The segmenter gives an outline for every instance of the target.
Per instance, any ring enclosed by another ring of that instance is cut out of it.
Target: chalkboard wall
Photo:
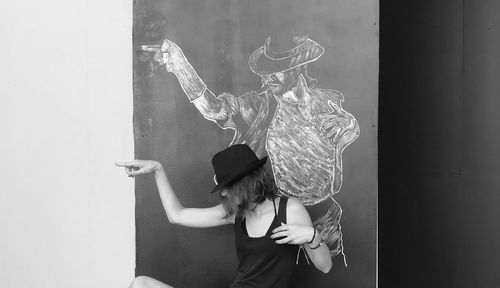
[[[271,45],[274,50],[283,51],[294,47],[293,37],[306,35],[324,48],[325,52],[318,60],[308,65],[308,75],[317,79],[319,88],[334,89],[343,93],[345,100],[341,106],[354,116],[359,124],[360,136],[343,151],[343,185],[334,198],[343,209],[341,221],[347,268],[341,255],[335,257],[332,271],[325,275],[308,266],[303,257],[296,269],[294,287],[375,287],[376,279],[377,168],[378,1],[365,1],[240,1],[218,0],[197,1],[191,0],[178,1],[136,0],[134,6],[133,48],[134,52],[134,118],[135,156],[139,159],[154,159],[162,162],[175,190],[186,207],[206,207],[218,204],[218,196],[208,193],[214,184],[210,160],[214,153],[228,146],[234,135],[233,130],[220,128],[216,123],[207,120],[187,98],[176,77],[154,61],[154,55],[140,48],[144,45],[161,45],[163,39],[171,40],[181,47],[186,57],[211,91],[216,95],[226,92],[238,96],[250,91],[261,91],[260,78],[249,69],[248,60],[251,53],[263,45],[267,37],[271,37]],[[136,275],[151,276],[176,287],[226,287],[237,272],[232,226],[203,229],[186,228],[169,224],[159,199],[153,177],[145,176],[136,178],[136,234],[137,256]],[[321,215],[325,208],[320,205],[308,208],[313,219]]]

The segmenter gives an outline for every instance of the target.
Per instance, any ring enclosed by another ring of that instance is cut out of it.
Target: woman
[[[246,144],[237,144],[217,153],[212,160],[215,176],[216,185],[212,192],[221,192],[221,204],[210,208],[187,208],[183,207],[173,190],[160,162],[139,160],[115,164],[125,168],[126,174],[132,177],[143,174],[154,173],[161,200],[170,223],[192,227],[211,227],[228,224],[235,224],[235,242],[239,263],[236,277],[230,286],[231,288],[246,287],[270,288],[287,287],[296,261],[299,245],[303,247],[316,268],[325,273],[329,271],[332,265],[329,249],[324,245],[318,231],[314,229],[308,212],[298,200],[278,197],[278,190],[273,179],[264,168],[267,158],[258,159],[254,152]],[[130,288],[166,288],[170,286],[147,276],[139,276],[131,284]]]

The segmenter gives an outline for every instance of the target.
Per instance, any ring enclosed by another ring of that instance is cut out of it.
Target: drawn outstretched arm
[[[232,120],[232,116],[239,112],[238,104],[238,99],[232,95],[227,93],[222,93],[218,97],[208,89],[206,85],[198,75],[193,67],[189,62],[182,51],[177,44],[169,40],[165,40],[158,52],[162,56],[156,56],[155,60],[166,66],[167,71],[172,72],[177,78],[189,101],[194,104],[206,119],[213,121],[223,128],[236,128],[235,124]],[[145,51],[154,51],[150,47],[148,50],[146,46],[142,46]]]
[[[127,175],[132,177],[144,174],[153,173],[156,181],[160,198],[168,219],[170,223],[190,227],[211,227],[234,223],[234,217],[226,217],[226,212],[221,204],[210,208],[185,208],[181,203],[171,186],[166,174],[160,162],[149,160],[135,160],[130,162],[116,163],[117,166],[124,167]]]

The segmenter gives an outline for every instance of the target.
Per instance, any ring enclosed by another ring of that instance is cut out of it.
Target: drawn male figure
[[[315,80],[307,75],[307,64],[317,60],[324,52],[324,47],[302,35],[295,39],[297,46],[287,51],[278,53],[269,49],[270,39],[250,55],[249,64],[252,71],[260,76],[265,91],[259,93],[252,91],[238,97],[225,93],[216,96],[205,84],[188,61],[179,47],[171,41],[165,39],[162,46],[144,45],[142,50],[156,52],[155,60],[176,76],[189,101],[194,104],[205,118],[215,122],[223,129],[233,129],[235,134],[231,144],[247,143],[260,158],[267,154],[277,183],[284,195],[300,199],[306,205],[313,205],[329,198],[333,200],[333,204],[327,214],[315,222],[315,226],[321,231],[334,256],[343,251],[340,224],[341,209],[332,196],[340,191],[342,180],[342,151],[359,136],[359,127],[355,118],[342,108],[343,95],[335,90],[315,88]]]

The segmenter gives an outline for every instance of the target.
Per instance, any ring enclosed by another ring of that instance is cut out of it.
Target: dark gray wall
[[[500,265],[500,193],[500,115],[497,110],[500,106],[499,80],[500,70],[500,22],[498,15],[500,1],[448,1],[383,1],[381,8],[381,31],[379,167],[380,179],[379,273],[380,287],[499,287],[500,279],[497,272]]]
[[[232,131],[222,130],[214,123],[206,120],[187,99],[174,76],[163,69],[158,70],[151,76],[148,55],[140,51],[140,44],[160,44],[165,37],[178,43],[198,73],[214,93],[229,92],[239,96],[247,91],[260,89],[260,79],[248,68],[248,55],[263,44],[266,37],[271,36],[273,47],[279,51],[293,46],[292,37],[305,34],[325,47],[325,54],[309,67],[310,74],[319,80],[318,87],[340,90],[345,96],[344,108],[356,117],[360,124],[361,136],[344,151],[344,180],[342,189],[335,197],[344,210],[341,221],[345,247],[349,268],[345,268],[340,257],[335,258],[333,271],[324,276],[310,267],[300,266],[294,284],[298,287],[374,287],[376,263],[377,132],[378,12],[377,2],[361,0],[351,1],[229,1],[221,0],[199,1],[135,1],[134,14],[134,123],[136,158],[162,160],[175,189],[184,204],[191,207],[205,207],[217,204],[217,196],[207,193],[213,185],[213,174],[210,161],[212,155],[229,144],[232,137]],[[235,275],[236,255],[234,249],[232,227],[197,229],[178,227],[168,223],[159,200],[153,178],[147,176],[136,178],[136,201],[137,261],[136,274],[152,276],[177,287],[225,287]]]

